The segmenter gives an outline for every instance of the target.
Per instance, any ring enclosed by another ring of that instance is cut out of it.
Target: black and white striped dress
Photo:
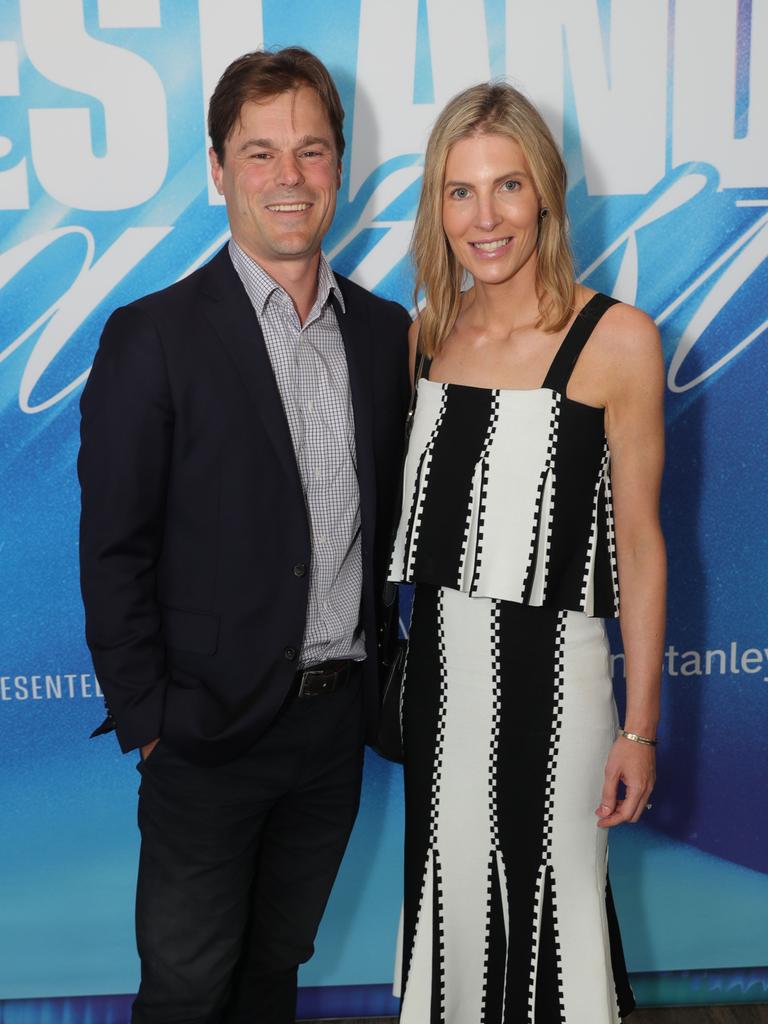
[[[392,557],[391,579],[416,583],[403,699],[406,805],[406,860],[402,1024],[616,1024],[633,1006],[607,879],[607,833],[595,826],[604,765],[617,727],[603,617],[619,614],[608,450],[602,411],[565,397],[570,373],[597,320],[615,300],[596,294],[580,312],[557,354],[541,389],[501,391],[421,380],[405,472],[403,508]]]

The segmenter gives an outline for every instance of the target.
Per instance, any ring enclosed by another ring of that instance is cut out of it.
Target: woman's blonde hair
[[[540,318],[536,325],[550,332],[561,330],[572,316],[575,299],[573,261],[567,235],[566,188],[566,168],[556,144],[541,115],[519,91],[505,83],[488,83],[474,86],[455,96],[440,114],[431,132],[425,154],[422,188],[411,247],[415,268],[415,302],[423,290],[426,303],[420,317],[419,348],[428,356],[433,356],[454,325],[459,312],[464,269],[455,257],[443,229],[442,218],[444,175],[449,152],[455,143],[472,135],[491,134],[510,138],[520,146],[528,164],[544,215],[540,220],[537,247],[537,288]]]

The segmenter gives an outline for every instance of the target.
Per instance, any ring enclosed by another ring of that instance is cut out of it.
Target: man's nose
[[[298,162],[296,158],[293,154],[284,154],[279,157],[277,180],[279,184],[288,187],[294,187],[303,182],[303,176]]]

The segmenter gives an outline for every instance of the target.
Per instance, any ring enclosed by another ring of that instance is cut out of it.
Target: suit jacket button
[[[294,575],[298,577],[302,577],[306,574],[307,570],[307,566],[303,563],[299,563],[293,566],[293,571]]]
[[[287,646],[284,650],[284,656],[287,660],[291,661],[295,660],[297,655],[297,651],[294,647]]]

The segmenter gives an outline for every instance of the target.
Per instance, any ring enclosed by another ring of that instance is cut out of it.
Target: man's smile
[[[301,213],[310,209],[313,204],[308,202],[296,202],[292,203],[286,203],[268,204],[266,208],[272,212],[281,213]]]

